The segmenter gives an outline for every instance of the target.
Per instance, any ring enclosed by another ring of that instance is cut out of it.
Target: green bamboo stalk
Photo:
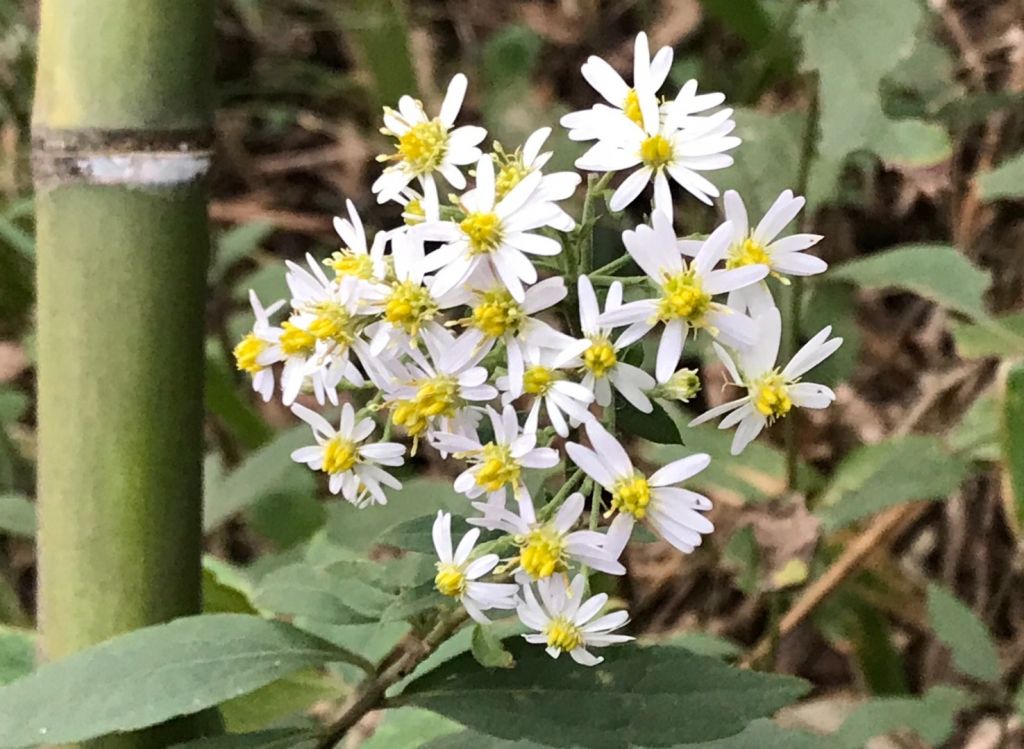
[[[204,175],[212,116],[213,0],[42,0],[37,85],[33,122],[37,220],[40,624],[46,656],[54,660],[123,632],[200,611],[204,299],[209,243]],[[96,740],[87,745],[97,749],[151,749],[202,734],[210,718],[196,717],[144,732]]]

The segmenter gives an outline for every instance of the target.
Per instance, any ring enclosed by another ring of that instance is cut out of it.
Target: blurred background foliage
[[[217,168],[210,187],[217,249],[209,270],[205,600],[208,611],[267,611],[295,617],[311,630],[370,656],[383,655],[410,630],[400,616],[385,626],[361,623],[351,575],[422,539],[423,518],[441,507],[466,511],[445,480],[457,467],[421,456],[405,469],[406,488],[386,507],[360,512],[326,494],[322,481],[288,456],[309,437],[279,405],[257,403],[230,356],[233,343],[251,322],[245,294],[252,286],[264,300],[285,296],[281,260],[336,250],[331,219],[350,197],[372,226],[398,221],[397,206],[376,206],[367,188],[376,171],[380,106],[409,91],[436,105],[451,74],[464,70],[471,80],[466,116],[480,120],[506,147],[596,98],[577,71],[589,53],[627,66],[636,31],[674,49],[673,84],[697,77],[703,89],[725,91],[744,141],[718,186],[740,190],[755,215],[786,187],[809,195],[808,227],[827,236],[819,250],[833,269],[786,301],[788,314],[809,335],[830,321],[847,342],[816,379],[837,387],[836,406],[801,418],[796,433],[796,485],[790,490],[781,429],[731,460],[726,436],[712,427],[686,431],[682,448],[670,413],[621,415],[643,457],[657,463],[699,449],[717,458],[699,480],[716,501],[716,534],[687,558],[660,543],[638,543],[628,551],[629,576],[608,588],[630,604],[636,634],[752,666],[801,675],[815,684],[814,694],[778,719],[796,732],[756,723],[745,735],[754,746],[820,746],[871,747],[1022,747],[1020,689],[1024,665],[1024,377],[1024,6],[1021,0],[473,0],[220,0],[218,12]],[[32,0],[0,0],[0,684],[31,668],[34,572],[33,241],[29,124],[37,6]],[[353,675],[344,666],[333,672],[304,671],[227,705],[227,724],[236,731],[313,722],[351,687]],[[435,715],[404,709],[363,727],[364,747],[454,746],[456,726]],[[697,348],[689,356],[703,371],[707,406],[721,401],[722,371]],[[680,212],[683,232],[707,232],[719,216],[689,199]],[[598,250],[605,262],[621,253],[615,225],[602,225]],[[567,168],[581,149],[556,131],[557,167]],[[424,601],[392,603],[409,612]]]

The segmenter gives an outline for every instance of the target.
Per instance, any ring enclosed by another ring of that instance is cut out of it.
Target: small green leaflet
[[[986,682],[997,682],[1001,673],[996,647],[986,627],[971,610],[944,588],[931,584],[928,590],[928,606],[929,618],[935,635],[950,649],[955,667],[963,673]]]

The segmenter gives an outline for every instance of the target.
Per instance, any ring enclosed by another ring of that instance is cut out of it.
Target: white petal
[[[679,483],[703,471],[710,463],[711,459],[709,455],[704,453],[699,453],[672,462],[657,471],[650,477],[649,482],[651,486],[668,486]]]

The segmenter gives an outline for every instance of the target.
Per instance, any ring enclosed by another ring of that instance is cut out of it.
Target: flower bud
[[[661,397],[687,402],[700,391],[701,385],[697,370],[685,368],[677,371],[663,384],[656,389]]]

